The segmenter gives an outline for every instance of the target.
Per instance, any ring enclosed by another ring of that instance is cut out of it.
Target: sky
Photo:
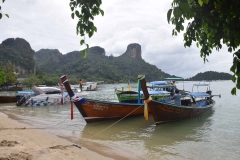
[[[94,19],[94,23],[97,28],[97,32],[90,38],[85,38],[90,47],[99,46],[105,49],[107,56],[113,55],[115,57],[122,55],[126,50],[128,45],[132,43],[137,43],[141,45],[142,57],[148,63],[156,66],[164,72],[173,75],[185,78],[190,78],[201,72],[210,71],[223,72],[231,74],[230,69],[233,59],[232,53],[228,53],[225,46],[219,51],[213,50],[212,54],[208,57],[208,62],[204,63],[203,59],[200,56],[200,48],[197,48],[194,42],[191,47],[184,48],[183,33],[178,34],[178,36],[172,36],[173,25],[167,22],[167,12],[171,7],[171,0],[102,0],[101,8],[104,10],[104,16],[99,15]],[[58,49],[62,54],[66,54],[70,52],[83,50],[85,46],[80,46],[81,37],[76,34],[76,29],[77,19],[72,19],[68,0],[6,0],[3,4],[0,0],[1,12],[4,14],[8,14],[10,18],[4,16],[0,21],[0,43],[9,38],[22,38],[29,42],[33,50],[37,52],[41,49]]]

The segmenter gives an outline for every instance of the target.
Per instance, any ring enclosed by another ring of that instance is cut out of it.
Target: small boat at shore
[[[160,100],[164,98],[170,98],[171,94],[171,91],[174,91],[176,88],[176,86],[171,85],[166,81],[152,81],[151,83],[150,81],[147,87],[149,89],[149,93],[155,101],[156,100]],[[116,94],[119,102],[130,103],[143,103],[144,99],[144,97],[143,92],[138,89],[140,91],[130,91],[116,90]],[[140,98],[140,102],[139,100]]]
[[[34,93],[35,92],[27,91],[17,91],[15,95],[0,95],[0,103],[15,103],[21,99],[23,97],[29,95],[33,95]]]
[[[114,102],[95,100],[91,99],[87,99],[80,97],[78,97],[75,92],[74,94],[68,82],[68,80],[66,76],[61,76],[61,81],[71,98],[71,101],[73,101],[75,105],[87,123],[90,123],[102,121],[112,119],[119,119],[125,117],[139,116],[143,115],[144,111],[144,106],[143,104],[131,103],[126,103]]]
[[[85,82],[87,83],[83,83],[82,87],[82,91],[96,91],[97,89],[97,82]],[[72,90],[76,92],[81,92],[80,87],[79,89],[79,85],[70,85]]]
[[[208,111],[215,105],[215,101],[211,98],[214,96],[218,96],[221,97],[221,95],[214,95],[210,94],[212,93],[208,84],[196,84],[193,86],[205,86],[209,87],[206,92],[186,92],[181,94],[180,105],[173,103],[170,102],[156,101],[152,99],[148,92],[146,84],[145,76],[141,75],[137,78],[141,79],[141,86],[143,91],[147,106],[149,108],[152,115],[156,124],[159,124],[168,122],[181,120],[190,118],[198,116]]]
[[[34,96],[30,96],[28,95],[21,98],[16,104],[18,106],[42,106],[57,105],[70,103],[70,98],[67,92],[62,92],[64,91],[60,89],[55,87],[37,87],[35,85],[33,89],[35,94]],[[88,95],[85,93],[80,92],[82,93],[77,93],[78,96]]]

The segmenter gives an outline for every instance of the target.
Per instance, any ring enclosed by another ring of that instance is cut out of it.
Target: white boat
[[[70,97],[67,92],[63,92],[61,89],[54,87],[34,87],[34,89],[33,89],[36,95],[37,96],[26,96],[22,98],[21,98],[19,102],[17,102],[17,106],[40,106],[57,105],[66,104],[71,102]],[[75,93],[76,96],[80,98],[83,96],[89,94],[85,92],[80,92],[82,93]]]
[[[96,91],[97,89],[97,82],[85,82],[87,83],[83,83],[82,86],[82,91]],[[81,92],[80,87],[79,89],[79,85],[70,85],[72,90],[76,92]]]

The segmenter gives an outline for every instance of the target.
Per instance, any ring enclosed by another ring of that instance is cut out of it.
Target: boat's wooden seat
[[[191,100],[189,99],[184,99],[182,100],[181,101],[181,105],[187,106],[191,106]]]

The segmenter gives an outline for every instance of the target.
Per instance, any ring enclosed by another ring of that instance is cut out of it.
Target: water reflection
[[[191,133],[195,133],[203,128],[210,128],[209,125],[211,125],[211,116],[215,110],[211,110],[204,114],[199,119],[198,117],[186,120],[175,122],[166,123],[161,125],[155,125],[151,115],[148,121],[144,120],[144,117],[136,117],[125,119],[117,123],[116,124],[116,120],[96,123],[88,124],[84,127],[82,137],[89,139],[107,140],[111,140],[115,141],[125,139],[135,139],[137,138],[148,139],[150,138],[155,139],[155,135],[156,136],[165,138],[160,143],[168,142],[167,137],[169,137],[175,141],[179,139],[181,141],[184,137],[188,138],[192,138],[186,135]],[[199,135],[194,138],[200,137]]]
[[[186,142],[191,141],[207,141],[211,130],[212,120],[212,116],[215,110],[211,110],[202,115],[200,119],[197,117],[191,119],[175,122],[168,123],[159,125],[153,125],[154,123],[152,117],[146,122],[143,117],[136,117],[127,119],[120,122],[114,125],[115,121],[111,121],[89,124],[87,124],[83,129],[81,136],[81,140],[97,142],[103,144],[107,145],[111,144],[115,147],[119,146],[125,146],[125,150],[130,150],[136,154],[140,154],[142,156],[147,156],[154,159],[159,158],[160,154],[162,157],[164,154],[169,155],[171,151],[171,147],[175,147],[177,144]],[[176,150],[172,152],[176,155]]]

